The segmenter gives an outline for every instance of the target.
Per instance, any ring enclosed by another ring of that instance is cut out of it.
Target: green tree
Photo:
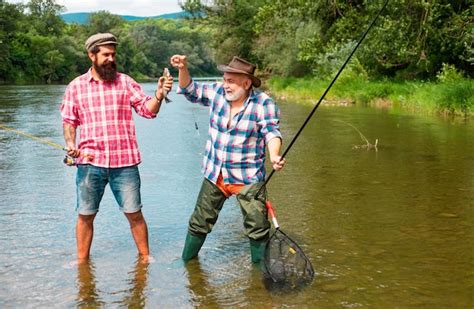
[[[53,0],[30,0],[27,6],[29,13],[28,12],[29,21],[36,31],[41,35],[54,35],[56,36],[60,34],[65,25],[59,14],[63,11],[64,7],[55,3],[57,2]]]
[[[182,6],[198,21],[212,27],[214,42],[213,46],[220,57],[236,51],[261,64],[266,72],[286,76],[300,76],[304,74],[330,74],[347,55],[349,46],[357,41],[386,0],[354,0],[348,1],[326,0],[307,1],[299,0],[261,0],[250,3],[246,1],[219,0],[211,1],[187,0]],[[472,68],[474,27],[472,21],[472,5],[466,0],[402,0],[391,1],[357,53],[354,62],[361,72],[367,72],[372,76],[388,76],[406,78],[431,78],[440,70],[443,63],[449,63],[471,74]]]
[[[16,34],[20,29],[24,17],[23,13],[23,6],[18,4],[13,4],[2,1],[0,1],[0,82],[10,81],[14,79],[15,72],[15,68],[12,57],[13,48],[15,44]]]
[[[188,0],[183,2],[182,7],[196,19],[212,28],[212,46],[215,51],[215,60],[220,63],[227,63],[234,55],[238,55],[251,61],[256,61],[260,60],[253,54],[253,46],[256,40],[255,29],[255,21],[254,17],[257,13],[258,9],[266,0],[222,0],[208,1]]]

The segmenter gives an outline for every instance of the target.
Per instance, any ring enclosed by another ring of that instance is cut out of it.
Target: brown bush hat
[[[109,33],[98,33],[91,36],[86,40],[85,45],[86,50],[89,51],[93,49],[93,48],[97,46],[108,45],[117,45],[118,43],[116,38],[113,34]]]
[[[226,65],[217,65],[217,69],[222,72],[235,73],[244,74],[248,76],[252,81],[252,85],[255,87],[259,87],[261,84],[261,80],[254,75],[256,67],[255,65],[239,57],[234,56],[230,63]]]

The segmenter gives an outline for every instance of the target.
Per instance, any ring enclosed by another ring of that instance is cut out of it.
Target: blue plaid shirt
[[[178,88],[177,93],[182,94],[192,103],[198,103],[210,108],[208,136],[203,161],[202,171],[205,177],[215,184],[221,172],[225,183],[232,184],[250,184],[263,181],[265,177],[265,145],[273,138],[281,138],[279,127],[280,111],[274,101],[265,93],[252,90],[249,97],[245,102],[242,108],[229,123],[231,105],[225,98],[223,83],[205,84],[191,82],[187,88]]]

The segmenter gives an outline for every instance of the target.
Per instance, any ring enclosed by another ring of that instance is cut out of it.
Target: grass
[[[474,82],[470,79],[462,79],[446,82],[405,81],[401,82],[387,80],[371,81],[360,78],[350,78],[342,76],[334,85],[326,96],[326,101],[349,101],[357,104],[376,105],[382,102],[386,106],[398,107],[411,112],[434,113],[470,117],[474,115]],[[308,78],[273,78],[268,81],[269,90],[278,97],[301,102],[312,102],[317,101],[328,86],[331,81]]]

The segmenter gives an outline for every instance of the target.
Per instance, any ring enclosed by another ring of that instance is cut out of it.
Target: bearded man
[[[146,260],[149,256],[148,231],[146,223],[141,211],[140,178],[138,165],[141,161],[132,114],[132,109],[141,116],[147,118],[155,118],[160,109],[164,94],[171,90],[173,81],[172,77],[159,79],[156,92],[152,97],[145,94],[138,83],[126,74],[117,72],[116,55],[117,38],[109,33],[97,33],[86,39],[85,46],[92,64],[88,72],[74,79],[67,87],[61,106],[64,136],[69,156],[76,158],[77,172],[76,180],[77,188],[77,206],[78,218],[76,227],[77,255],[80,262],[89,258],[93,235],[93,222],[98,211],[105,187],[109,184],[121,211],[124,213],[129,222],[132,234],[140,257]],[[76,147],[76,134],[80,126],[80,138]]]
[[[266,94],[255,90],[262,83],[254,74],[256,66],[241,58],[235,56],[228,65],[219,65],[218,69],[223,73],[223,83],[203,84],[193,82],[189,73],[186,55],[175,55],[170,58],[171,65],[179,70],[179,93],[183,94],[191,103],[198,103],[209,108],[209,129],[202,169],[204,178],[194,211],[189,221],[188,231],[182,254],[183,261],[187,261],[196,257],[205,240],[207,234],[211,232],[226,199],[235,194],[243,215],[245,233],[250,242],[251,259],[255,264],[260,262],[269,236],[270,226],[265,205],[266,195],[265,187],[261,190],[265,177],[265,165],[266,147],[268,147],[269,157],[274,169],[278,171],[283,168],[285,161],[281,159],[280,152],[282,141],[279,125],[279,109],[273,100]]]

